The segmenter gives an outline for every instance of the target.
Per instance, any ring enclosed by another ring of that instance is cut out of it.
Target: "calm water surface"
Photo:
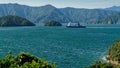
[[[57,68],[82,68],[89,65],[94,61],[96,60],[100,60],[107,52],[108,47],[113,44],[114,40],[119,39],[120,37],[120,25],[89,25],[88,28],[76,29],[61,27],[45,27],[41,26],[31,27],[13,27],[5,28],[7,27],[0,28],[0,58],[6,57],[5,56],[10,49],[13,53],[13,55],[17,55],[18,53],[22,51],[26,52],[30,52],[30,53],[50,62],[56,62]]]

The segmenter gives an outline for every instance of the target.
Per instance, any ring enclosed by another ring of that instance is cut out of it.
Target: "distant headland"
[[[0,26],[4,27],[17,26],[35,26],[35,24],[24,18],[17,16],[11,15],[6,16],[0,17]]]

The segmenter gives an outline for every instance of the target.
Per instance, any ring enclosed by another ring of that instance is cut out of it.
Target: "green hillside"
[[[79,9],[73,8],[67,7],[69,8],[64,8],[60,10],[64,13],[65,16],[69,18],[72,22],[77,22],[89,24],[103,24],[100,22],[98,22],[105,18],[111,15],[117,14],[119,12],[112,11],[108,10],[110,11],[106,10],[98,9]]]
[[[101,23],[106,24],[120,24],[120,14],[114,14],[116,15],[112,15],[107,17],[101,21]]]
[[[0,26],[35,26],[35,24],[34,24],[28,20],[24,18],[17,16],[10,15],[6,16],[0,17]]]
[[[98,22],[105,18],[111,15],[113,15],[119,13],[119,12],[114,11],[110,10],[100,9],[87,9],[73,8],[67,7],[69,8],[57,8],[51,5],[47,5],[38,7],[33,7],[24,5],[16,4],[0,4],[0,10],[1,8],[0,12],[1,10],[0,14],[0,18],[2,16],[10,15],[14,15],[26,18],[27,19],[34,23],[41,23],[53,20],[63,23],[67,23],[71,21],[72,22],[78,22],[88,24],[103,24],[100,22]]]
[[[0,60],[0,68],[55,68],[57,67],[53,64],[49,64],[48,62],[41,59],[35,56],[28,54],[30,53],[25,53],[23,52],[17,55],[18,56],[13,56],[11,52],[9,52],[7,56],[5,58],[1,59]]]
[[[118,41],[117,39],[113,45],[109,47],[108,53],[106,57],[106,59],[110,62],[105,62],[97,61],[92,64],[93,65],[91,65],[84,68],[120,68],[120,38]]]
[[[45,25],[46,26],[61,26],[63,25],[59,22],[55,21],[48,21],[50,22],[46,22]]]

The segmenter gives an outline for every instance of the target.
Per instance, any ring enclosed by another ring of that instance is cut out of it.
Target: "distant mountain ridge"
[[[0,4],[0,18],[1,16],[12,15],[16,15],[22,17],[23,17],[31,21],[31,22],[38,23],[43,23],[47,21],[53,20],[58,21],[62,23],[67,23],[71,21],[72,22],[77,22],[89,24],[103,24],[100,22],[99,21],[111,15],[117,14],[120,12],[110,10],[100,9],[86,9],[70,8],[71,7],[67,8],[57,8],[51,5],[47,5],[39,7],[32,7],[24,5],[16,4]]]
[[[98,22],[105,18],[111,15],[118,14],[118,12],[105,10],[99,9],[83,9],[69,8],[64,8],[60,10],[62,11],[62,12],[72,20],[72,22],[80,22],[84,23],[84,22],[88,24],[101,24],[103,23]]]
[[[64,16],[62,12],[58,11],[60,10],[51,5],[47,5],[39,7],[32,7],[24,5],[14,4],[0,4],[0,16],[12,15],[16,15],[22,17],[23,17],[35,23],[45,22],[50,20],[54,20],[52,19],[62,22],[66,22],[67,21],[68,23],[69,19],[68,18]]]
[[[113,6],[111,7],[105,9],[107,10],[118,11],[120,12],[120,6]]]
[[[117,14],[109,16],[102,20],[101,19],[101,23],[106,24],[120,24],[120,14]]]

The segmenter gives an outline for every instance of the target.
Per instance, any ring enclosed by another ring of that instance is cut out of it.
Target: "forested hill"
[[[120,68],[120,39],[116,40],[115,43],[111,46],[110,46],[107,54],[106,59],[108,62],[104,62],[98,61],[95,62],[91,65],[84,68]]]
[[[70,20],[68,18],[64,16],[64,14],[55,7],[51,5],[47,5],[39,7],[32,7],[24,5],[14,4],[0,4],[0,16],[10,15],[14,15],[26,18],[27,19],[34,23],[40,23],[48,21],[53,20],[59,21],[65,23],[63,22],[67,22]]]
[[[120,14],[114,14],[116,15],[112,15],[107,17],[101,21],[101,23],[106,24],[120,24]]]
[[[10,15],[6,16],[0,17],[0,26],[7,26],[5,27],[12,26],[35,26],[35,24],[34,24],[28,20],[24,18],[17,16]]]
[[[63,15],[66,15],[72,22],[76,22],[76,21],[89,24],[103,24],[100,22],[98,22],[105,18],[111,15],[118,14],[118,12],[105,10],[101,9],[79,9],[73,8],[67,7],[69,8],[64,8],[60,10],[65,14]]]
[[[47,5],[38,7],[33,7],[24,5],[16,4],[0,4],[0,17],[3,16],[10,15],[14,15],[26,18],[27,19],[34,23],[42,23],[44,22],[53,20],[58,21],[62,23],[67,23],[71,21],[72,22],[88,23],[89,24],[98,24],[98,20],[99,21],[111,15],[113,15],[119,13],[119,12],[109,10],[101,9],[86,9],[70,8],[71,7],[65,8],[57,8],[51,5]],[[100,21],[99,24],[102,24]]]

